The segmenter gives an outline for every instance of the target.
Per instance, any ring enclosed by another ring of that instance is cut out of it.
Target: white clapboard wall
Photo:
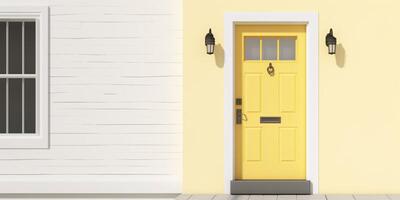
[[[0,6],[49,6],[50,15],[50,149],[0,149],[0,193],[177,193],[181,193],[182,155],[182,47],[181,0],[0,0]]]

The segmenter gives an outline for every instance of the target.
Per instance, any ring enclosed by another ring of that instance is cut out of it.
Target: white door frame
[[[318,193],[318,14],[316,13],[226,13],[224,17],[224,41],[225,53],[224,76],[224,171],[224,192],[230,194],[230,181],[234,179],[234,157],[235,153],[234,140],[235,129],[234,118],[234,105],[235,93],[234,95],[235,82],[234,78],[235,72],[235,63],[234,56],[235,46],[234,42],[235,26],[237,24],[306,24],[306,179],[312,181],[313,193]]]

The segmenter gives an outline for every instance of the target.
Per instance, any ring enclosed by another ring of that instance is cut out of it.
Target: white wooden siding
[[[181,193],[182,125],[182,46],[181,0],[35,0],[15,0],[11,1],[1,0],[0,6],[49,6],[50,12],[50,149],[0,150],[0,193],[43,193],[50,192],[73,193]]]

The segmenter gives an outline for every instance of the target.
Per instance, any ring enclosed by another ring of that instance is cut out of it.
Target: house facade
[[[229,190],[228,178],[231,174],[224,173],[234,164],[226,158],[226,151],[231,151],[231,146],[227,149],[225,104],[231,103],[232,115],[235,107],[233,98],[231,102],[226,100],[227,80],[227,69],[232,68],[226,64],[232,60],[225,55],[233,55],[233,42],[229,36],[226,24],[236,20],[244,23],[248,20],[262,24],[269,24],[271,19],[294,21],[290,16],[299,14],[317,15],[317,35],[310,39],[317,43],[317,51],[312,55],[305,55],[318,59],[318,83],[317,100],[318,110],[318,118],[312,121],[318,122],[317,152],[318,168],[310,172],[318,171],[318,193],[398,193],[399,188],[396,182],[400,175],[397,171],[400,165],[397,159],[393,159],[398,152],[399,132],[396,121],[400,107],[396,105],[399,97],[395,91],[398,85],[396,75],[399,70],[395,60],[383,60],[377,58],[388,57],[395,58],[398,41],[392,40],[400,31],[394,20],[398,18],[397,3],[392,1],[290,1],[183,1],[183,40],[184,50],[183,69],[184,73],[183,82],[183,159],[183,191],[189,193],[221,193]],[[216,40],[215,55],[208,56],[203,45],[205,35],[211,27]],[[324,39],[331,27],[337,40],[336,55],[329,55]],[[383,69],[390,71],[389,76],[382,77],[375,73]],[[311,120],[307,125],[316,127]],[[387,50],[381,51],[375,50],[381,48]],[[264,69],[268,68],[268,61]]]
[[[0,4],[0,110],[0,194],[17,193],[103,193],[110,194],[133,193],[280,193],[267,188],[292,188],[289,193],[393,193],[399,193],[400,163],[397,158],[400,141],[398,122],[400,113],[397,75],[399,70],[396,58],[400,30],[396,24],[398,3],[390,0],[376,1],[269,1],[253,0],[247,1],[115,0],[36,0],[2,0]],[[335,54],[329,54],[325,39],[331,28],[337,40]],[[210,28],[215,39],[214,53],[207,54],[204,38]],[[248,188],[261,188],[252,192]]]

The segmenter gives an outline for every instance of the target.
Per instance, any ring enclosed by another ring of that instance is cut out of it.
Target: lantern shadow
[[[342,44],[338,44],[336,47],[336,52],[335,56],[336,60],[336,64],[339,68],[343,68],[345,66],[346,56],[346,52]]]
[[[224,64],[225,54],[225,52],[221,44],[216,44],[215,47],[214,52],[215,62],[217,66],[217,67],[222,68],[223,68]]]

